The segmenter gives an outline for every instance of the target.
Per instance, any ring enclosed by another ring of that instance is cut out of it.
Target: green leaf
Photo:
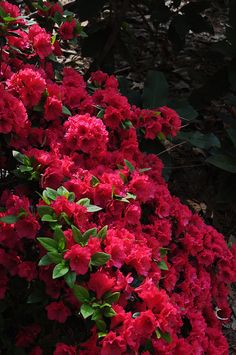
[[[169,333],[165,332],[167,333],[162,333],[161,335],[164,340],[169,344],[172,342],[172,339]]]
[[[146,108],[153,109],[167,104],[168,94],[168,84],[166,80],[165,76],[162,72],[158,71],[149,71],[145,82],[143,93],[143,108]]]
[[[111,308],[107,309],[103,312],[103,313],[105,317],[110,318],[114,317],[116,314],[116,312]]]
[[[120,292],[116,292],[112,293],[108,293],[106,295],[105,293],[104,300],[110,304],[114,303],[118,301],[120,296]]]
[[[161,339],[161,335],[162,337],[160,330],[158,329],[156,329],[155,334],[156,332],[157,339]]]
[[[186,120],[191,121],[195,120],[199,115],[198,113],[193,107],[187,100],[182,100],[180,101],[168,101],[168,106],[175,110],[179,115],[182,118]]]
[[[48,252],[47,254],[49,258],[53,263],[57,264],[62,262],[63,260],[62,254],[61,254],[57,252],[53,251],[54,252]]]
[[[77,204],[87,207],[90,205],[90,199],[86,198],[82,198],[84,199],[80,199],[77,203]]]
[[[236,129],[232,128],[228,129],[226,129],[226,131],[232,142],[235,148],[236,148]]]
[[[136,169],[135,168],[128,160],[124,159],[124,162],[125,164],[128,168],[130,172],[132,172]]]
[[[107,234],[108,226],[107,225],[105,226],[98,232],[97,237],[100,239],[104,240]]]
[[[43,256],[40,260],[38,264],[40,266],[46,266],[52,264],[52,261],[48,254],[47,254]]]
[[[53,270],[52,278],[54,279],[59,278],[63,276],[68,273],[69,269],[69,267],[65,265],[64,261],[63,263],[60,263],[55,266]]]
[[[76,280],[76,273],[74,272],[69,271],[64,277],[65,280],[67,284],[70,288],[73,288]]]
[[[25,172],[29,172],[33,171],[33,167],[22,165],[21,165],[17,168],[21,171],[20,172],[24,173]]]
[[[65,106],[63,104],[62,109],[62,113],[66,115],[71,116],[72,114],[70,110]]]
[[[97,234],[97,228],[92,228],[88,230],[82,235],[83,241],[83,243],[87,243],[90,237],[90,236],[94,236],[94,238]]]
[[[38,242],[48,251],[57,252],[57,244],[55,240],[51,238],[45,238],[39,237],[38,239],[37,237]]]
[[[100,211],[101,209],[102,211],[102,208],[98,206],[94,205],[90,205],[87,207],[87,211],[91,213]]]
[[[164,258],[167,254],[168,253],[168,249],[166,248],[160,248],[160,254],[161,258]]]
[[[26,165],[30,164],[30,159],[26,156],[25,155],[20,153],[20,152],[13,150],[12,153],[13,156],[16,160],[24,165]]]
[[[51,215],[55,212],[54,211],[50,206],[39,205],[41,206],[37,206],[37,210],[40,217],[43,217],[45,215]]]
[[[46,190],[44,190],[46,194],[47,197],[52,200],[56,200],[56,199],[58,195],[57,196],[57,191],[51,188],[46,188]]]
[[[74,202],[75,200],[75,193],[73,192],[69,192],[68,196],[68,200],[71,202]]]
[[[40,219],[44,222],[57,222],[57,218],[56,220],[53,216],[46,214]]]
[[[106,323],[102,320],[97,320],[96,323],[97,328],[102,332],[105,332],[106,330]]]
[[[206,162],[215,166],[223,170],[227,171],[231,173],[236,173],[236,158],[230,157],[229,155],[223,154],[216,154],[206,159]]]
[[[162,270],[166,270],[165,271],[169,270],[167,264],[166,265],[165,261],[161,261],[157,263],[158,267]]]
[[[178,138],[182,139],[180,140],[185,140],[194,146],[198,147],[199,148],[208,150],[209,149],[213,147],[220,148],[221,146],[221,144],[218,138],[212,133],[206,134],[202,134],[201,132],[197,131],[193,132],[181,132],[178,134]]]
[[[89,317],[94,313],[94,309],[89,305],[85,303],[83,304],[82,305],[80,309],[80,312],[85,320],[87,318]]]
[[[83,287],[78,285],[74,285],[73,290],[75,297],[81,302],[89,302],[90,298],[90,297],[89,293],[87,289]]]
[[[110,261],[110,255],[106,253],[102,252],[98,252],[94,254],[93,254],[91,258],[91,265],[98,266],[104,265],[106,264],[109,259]]]
[[[83,241],[82,233],[80,231],[76,226],[72,225],[71,226],[72,230],[72,234],[75,241],[79,244]]]
[[[54,230],[54,239],[56,240],[59,252],[60,251],[64,251],[64,250],[66,246],[66,240],[63,232],[60,227],[56,227]]]
[[[13,224],[17,222],[19,218],[18,216],[12,215],[7,215],[9,216],[5,216],[0,218],[0,222],[2,222],[8,224]]]
[[[69,191],[64,187],[62,186],[58,188],[56,192],[57,192],[57,195],[61,196],[65,196],[67,198],[69,194]]]
[[[94,176],[92,176],[92,178],[90,182],[91,186],[94,187],[98,186],[100,182],[100,180]]]
[[[142,173],[148,171],[149,171],[153,168],[142,168],[144,169],[140,169],[139,172]]]

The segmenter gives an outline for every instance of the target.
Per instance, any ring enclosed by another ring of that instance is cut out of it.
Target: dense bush
[[[72,13],[64,12],[58,4],[41,3],[36,18],[41,25],[45,24],[47,31],[32,20],[32,16],[22,18],[17,7],[4,1],[0,3],[1,43],[0,132],[1,136],[0,259],[0,349],[5,354],[118,354],[227,354],[227,343],[221,331],[222,322],[229,320],[230,311],[227,301],[229,283],[236,278],[235,246],[229,250],[222,235],[195,215],[175,197],[171,196],[162,175],[162,163],[156,155],[141,152],[139,142],[144,139],[153,140],[158,136],[174,136],[180,128],[180,119],[174,111],[166,107],[144,110],[130,106],[126,98],[120,94],[116,78],[100,72],[93,73],[87,84],[79,73],[68,67],[60,71],[61,46],[65,47],[84,32]]]

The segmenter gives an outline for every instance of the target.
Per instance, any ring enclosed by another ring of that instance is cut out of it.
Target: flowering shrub
[[[236,278],[236,248],[228,249],[222,235],[195,215],[175,197],[171,196],[162,175],[162,163],[156,155],[141,152],[139,145],[140,139],[154,139],[158,136],[175,135],[180,128],[180,119],[174,111],[166,107],[148,110],[131,107],[126,98],[120,95],[116,78],[100,72],[93,73],[87,84],[75,69],[65,67],[62,73],[55,68],[52,53],[60,53],[61,42],[73,40],[79,33],[74,29],[80,26],[72,15],[65,14],[58,4],[41,2],[37,16],[58,19],[54,27],[43,28],[21,16],[17,7],[4,1],[0,5],[2,54],[1,59],[0,132],[1,136],[0,257],[0,347],[5,354],[24,353],[33,355],[94,354],[227,354],[227,343],[221,331],[221,324],[231,316],[227,301],[228,284]]]

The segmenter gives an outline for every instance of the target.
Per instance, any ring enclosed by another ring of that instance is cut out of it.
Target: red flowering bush
[[[180,127],[180,119],[174,111],[166,107],[148,110],[131,107],[126,98],[120,95],[116,78],[100,72],[93,73],[87,84],[75,69],[65,67],[60,73],[54,66],[56,52],[60,54],[60,46],[78,36],[79,22],[57,4],[41,1],[38,8],[38,17],[46,18],[54,24],[49,30],[29,21],[27,17],[21,17],[17,7],[4,1],[0,3],[2,53],[0,70],[1,82],[0,108],[1,184],[0,209],[0,347],[3,353],[13,354],[20,350],[22,354],[100,354],[104,355],[117,354],[228,354],[227,342],[221,331],[222,322],[230,318],[230,310],[227,302],[228,284],[236,279],[236,247],[228,248],[222,235],[195,215],[175,197],[171,196],[162,175],[162,163],[156,155],[143,153],[139,141],[176,134]]]

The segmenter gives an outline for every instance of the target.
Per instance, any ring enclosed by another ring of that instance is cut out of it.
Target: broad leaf
[[[110,255],[106,253],[102,252],[98,252],[94,254],[93,254],[91,258],[91,265],[98,266],[105,265],[110,258]]]
[[[153,109],[167,104],[168,96],[168,84],[166,80],[165,76],[162,72],[158,71],[149,71],[145,82],[143,93],[143,107],[146,108]]]
[[[68,273],[69,269],[70,268],[63,263],[65,262],[57,264],[55,267],[54,266],[52,278],[55,279],[63,276]]]

